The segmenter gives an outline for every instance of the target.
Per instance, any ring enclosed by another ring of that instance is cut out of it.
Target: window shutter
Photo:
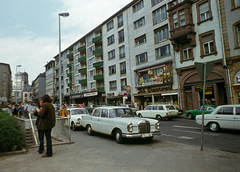
[[[205,3],[201,5],[200,4],[199,11],[200,9],[200,14],[201,14],[205,13],[209,11],[209,6],[207,1],[206,3]]]
[[[213,40],[213,37],[211,33],[210,35],[209,35],[202,37],[202,41],[203,43],[208,42]]]

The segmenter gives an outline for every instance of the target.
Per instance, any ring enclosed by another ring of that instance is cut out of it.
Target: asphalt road
[[[199,146],[199,151],[201,147],[201,126],[196,124],[195,125],[195,120],[190,120],[183,117],[175,118],[171,121],[164,119],[160,122],[161,124],[160,129],[161,127],[161,135],[155,136],[153,140],[154,144],[156,142],[161,143],[161,141],[168,141],[186,144],[190,145]],[[240,131],[228,130],[223,130],[219,132],[213,132],[205,128],[204,131],[204,139],[203,148],[209,148],[224,151],[235,153],[240,153]],[[113,137],[104,135],[98,133],[93,136],[88,135],[85,129],[81,129],[77,131],[71,131],[71,138],[76,144],[92,146],[96,146],[99,144],[112,147],[113,146],[118,145]],[[141,139],[128,139],[125,144],[130,146],[142,144],[145,141]]]

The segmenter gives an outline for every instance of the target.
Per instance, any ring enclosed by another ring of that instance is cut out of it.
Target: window
[[[121,46],[120,48],[119,46],[119,53],[120,59],[125,57],[125,46]]]
[[[109,37],[108,38],[108,45],[110,45],[114,43],[114,35],[113,35]]]
[[[158,106],[158,110],[164,110],[163,106]]]
[[[108,58],[109,60],[115,58],[115,50],[111,50],[113,51],[108,52]]]
[[[146,42],[146,35],[144,35],[140,37],[135,39],[135,45],[137,46],[142,44]]]
[[[107,24],[107,31],[111,30],[114,26],[113,20],[108,23]]]
[[[201,1],[196,4],[197,12],[197,17],[198,23],[196,24],[200,25],[202,22],[206,21],[211,20],[213,19],[211,11],[210,0],[203,0]]]
[[[178,0],[178,4],[179,3],[183,2],[183,0]]]
[[[216,55],[217,53],[215,41],[214,37],[215,37],[214,31],[213,30],[208,32],[207,32],[199,35],[200,46],[201,50],[200,48],[201,54],[201,58],[203,58],[205,56],[214,54]]]
[[[121,75],[124,74],[126,74],[126,62],[122,62],[121,64],[120,62],[120,71]]]
[[[135,29],[136,29],[144,25],[145,25],[145,18],[144,17],[140,19],[135,22],[134,23]]]
[[[95,82],[91,82],[90,85],[91,90],[92,88],[96,88],[96,83]]]
[[[114,66],[110,66],[109,69],[109,75],[117,74],[116,73],[116,65],[112,65]]]
[[[88,38],[88,42],[92,42],[93,35],[90,35]]]
[[[155,35],[154,33],[155,44],[156,44],[164,40],[165,40],[169,39],[169,35],[168,28],[166,25],[164,28],[160,28],[154,31]]]
[[[168,18],[167,17],[166,5],[165,5],[163,6],[158,9],[154,11],[153,12],[153,24],[156,24]]]
[[[178,28],[178,22],[177,13],[174,13],[173,16],[174,28]]]
[[[236,115],[240,115],[240,107],[236,107]]]
[[[88,48],[88,56],[92,56],[93,54],[94,46],[90,46],[92,47]]]
[[[185,17],[184,10],[180,10],[182,11],[179,11],[180,25],[181,26],[185,25]]]
[[[138,11],[144,7],[144,3],[143,0],[139,2],[133,6],[133,12],[137,12]]]
[[[170,50],[170,45],[167,45],[156,49],[156,59],[159,59],[164,57],[169,56],[171,55]]]
[[[209,6],[208,2],[206,2],[204,3],[199,6],[200,16],[200,20],[202,21],[206,20],[210,18],[209,10]]]
[[[217,113],[217,114],[228,115],[233,115],[233,107],[224,107],[220,108],[220,109]]]
[[[122,14],[118,16],[118,27],[124,26],[123,25],[123,14]]]
[[[118,89],[117,88],[117,82],[115,81],[111,81],[109,82],[110,90],[111,91]]]
[[[236,25],[237,39],[237,44],[239,48],[240,46],[240,24],[239,24],[237,25]]]
[[[164,0],[152,0],[152,6],[154,6]]]
[[[192,57],[192,55],[190,43],[185,43],[183,44],[182,45],[182,50],[183,56],[183,60],[191,59]]]
[[[108,110],[107,109],[103,109],[102,112],[101,117],[109,118],[108,117]]]
[[[96,109],[94,112],[93,116],[101,117],[100,116],[102,110],[100,109]]]
[[[127,84],[126,77],[125,79],[121,79],[121,91],[125,91],[126,90],[126,86]]]
[[[147,106],[145,110],[151,110],[152,107],[151,106]]]
[[[211,53],[215,52],[214,51],[213,38],[211,33],[210,35],[209,35],[202,37],[203,45],[203,50],[205,55]]]
[[[235,8],[240,6],[240,0],[234,0],[234,6]]]
[[[90,70],[92,71],[89,71],[89,76],[91,77],[95,75],[94,72],[95,74],[94,70]]]
[[[94,61],[95,63],[95,58],[92,58],[88,60],[89,62],[88,66],[89,65],[93,65]]]
[[[124,40],[124,30],[122,30],[118,32],[119,42],[120,43],[122,43]]]
[[[136,64],[139,64],[143,63],[148,62],[147,53],[143,53],[141,54],[136,56]]]

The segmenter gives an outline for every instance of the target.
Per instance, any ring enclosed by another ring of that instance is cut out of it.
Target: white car
[[[136,113],[138,117],[155,118],[159,120],[161,120],[163,118],[168,118],[170,121],[173,117],[177,117],[178,115],[178,110],[171,104],[158,104],[156,105],[149,105],[144,109],[146,110],[140,110],[136,112]]]
[[[74,131],[78,130],[76,129],[82,127],[83,127],[82,124],[82,117],[85,116],[89,116],[88,111],[84,108],[67,108],[67,111],[69,112],[70,122],[69,120],[69,125],[73,130]]]
[[[219,106],[210,114],[204,114],[204,126],[208,126],[211,131],[218,131],[221,129],[235,129],[240,130],[240,105],[221,105],[223,106]],[[200,125],[202,125],[202,115],[197,115],[196,118],[196,123]]]
[[[109,135],[115,136],[116,142],[119,143],[123,143],[125,138],[144,138],[149,141],[151,141],[156,134],[160,134],[160,125],[159,121],[152,119],[143,118],[135,117],[133,113],[132,109],[126,107],[114,106],[108,106],[104,107],[99,107],[95,108],[90,116],[83,116],[82,121],[82,125],[87,128],[87,133],[92,136],[94,132],[97,132]]]

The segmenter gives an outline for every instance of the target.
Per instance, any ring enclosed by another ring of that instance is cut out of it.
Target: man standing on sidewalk
[[[43,132],[46,138],[47,145],[47,149],[46,154],[42,155],[42,157],[51,157],[53,153],[52,150],[51,132],[52,129],[55,125],[56,120],[55,113],[55,109],[52,103],[50,96],[46,94],[42,98],[43,103],[42,108],[42,110],[38,108],[36,109],[40,117],[38,125],[38,129],[43,130]]]

